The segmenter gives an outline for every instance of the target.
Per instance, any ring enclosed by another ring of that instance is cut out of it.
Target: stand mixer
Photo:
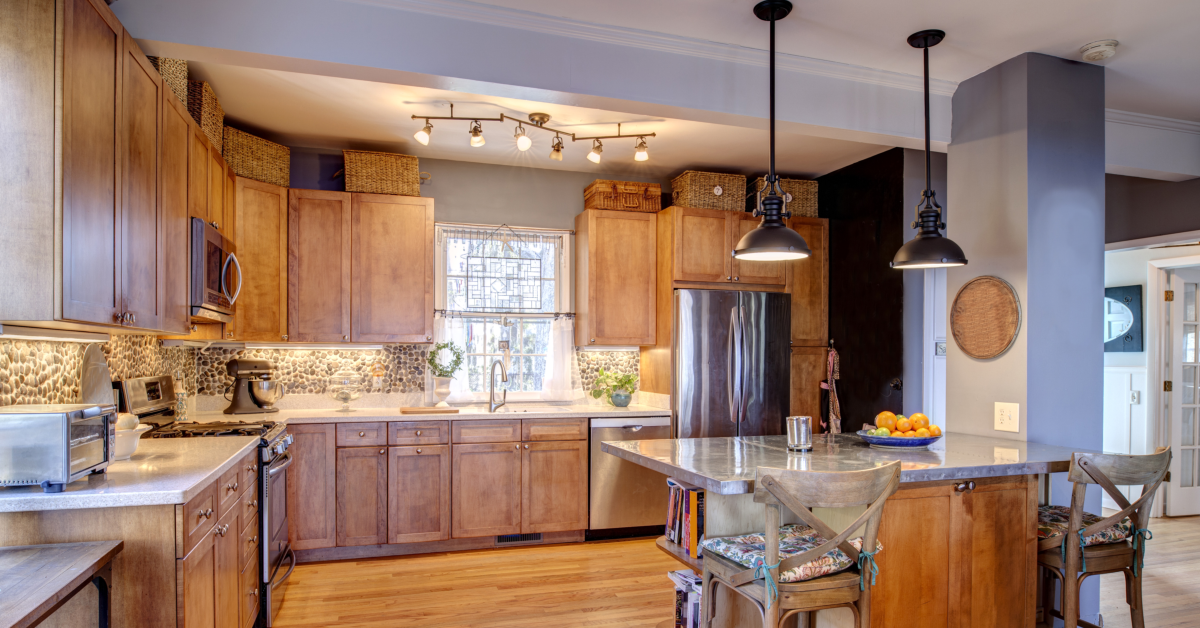
[[[273,404],[283,397],[284,391],[280,383],[271,379],[273,372],[273,365],[266,360],[252,359],[234,359],[227,362],[226,367],[227,373],[235,379],[232,390],[231,404],[224,410],[224,414],[253,414],[278,412],[278,408],[274,408]]]

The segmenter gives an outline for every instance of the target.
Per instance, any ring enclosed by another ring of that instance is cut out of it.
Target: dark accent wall
[[[1105,178],[1105,242],[1109,243],[1200,230],[1200,179],[1178,182],[1163,181],[1136,177],[1108,174]]]
[[[891,382],[903,376],[903,339],[904,273],[891,268],[889,264],[904,240],[904,149],[893,149],[818,178],[819,210],[821,217],[829,219],[830,272],[829,331],[840,358],[839,400],[842,410],[842,431],[852,432],[873,421],[878,411],[889,410],[900,414],[903,410],[903,392],[891,388]]]

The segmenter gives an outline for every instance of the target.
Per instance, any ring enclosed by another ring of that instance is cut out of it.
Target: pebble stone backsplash
[[[275,379],[281,383],[288,394],[323,394],[329,376],[343,369],[353,370],[362,376],[366,388],[383,393],[402,393],[423,392],[428,345],[398,344],[384,346],[383,350],[293,350],[259,349],[248,350],[215,348],[199,352],[197,362],[199,377],[199,395],[222,395],[233,382],[225,367],[228,360],[236,358],[264,359],[272,363],[275,369]],[[379,386],[373,386],[372,374],[377,364],[385,371]]]
[[[582,384],[584,391],[590,391],[599,373],[600,368],[620,374],[633,373],[639,373],[640,356],[638,351],[578,351],[577,356]]]

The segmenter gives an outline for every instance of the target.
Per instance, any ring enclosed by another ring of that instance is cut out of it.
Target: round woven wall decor
[[[1016,292],[1010,284],[996,276],[980,276],[969,281],[958,291],[950,311],[950,327],[956,343],[965,354],[976,359],[990,359],[1002,354],[1015,342],[1021,321],[1020,305]]]

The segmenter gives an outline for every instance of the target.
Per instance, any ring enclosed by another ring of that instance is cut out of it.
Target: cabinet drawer
[[[216,517],[221,518],[228,512],[237,507],[237,499],[242,487],[240,480],[241,474],[240,461],[220,476],[216,484],[216,492],[218,504]]]
[[[389,422],[389,430],[388,445],[426,445],[447,444],[449,440],[449,421],[419,421],[417,422]]]
[[[518,442],[521,437],[521,420],[481,420],[479,421],[452,421],[452,442],[457,444]]]
[[[200,493],[194,497],[185,504],[176,506],[177,534],[177,557],[184,558],[203,539],[207,536],[217,521],[217,483],[211,483],[202,489]]]
[[[259,509],[258,495],[257,490],[251,490],[243,493],[239,498],[240,515],[243,528],[247,527],[258,513]]]
[[[522,421],[522,441],[557,441],[584,440],[588,439],[586,418],[564,418],[562,419],[526,419]]]
[[[254,559],[244,566],[240,574],[239,580],[241,595],[240,611],[242,619],[242,627],[254,626],[259,606],[259,593],[260,589],[259,574],[259,561],[256,553]]]
[[[382,422],[374,422],[372,423],[349,423],[337,425],[337,446],[341,447],[386,445],[387,441],[387,424]]]
[[[258,460],[258,449],[256,448],[245,456],[239,464],[239,468],[241,472],[241,483],[240,492],[244,494],[248,491],[256,491],[258,482],[258,473],[259,469]]]
[[[239,564],[244,567],[257,553],[260,541],[259,534],[259,519],[256,514],[251,520],[249,524],[245,525],[240,535],[239,552]]]

